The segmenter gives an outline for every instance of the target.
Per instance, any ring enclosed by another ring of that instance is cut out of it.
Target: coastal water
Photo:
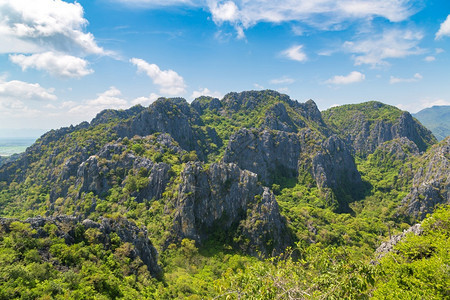
[[[36,139],[30,138],[0,138],[0,156],[9,156],[13,154],[25,152],[26,148],[30,146],[34,143]]]

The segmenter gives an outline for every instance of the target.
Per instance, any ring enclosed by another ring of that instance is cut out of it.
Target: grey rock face
[[[225,232],[229,235],[238,234],[238,238],[247,238],[250,243],[238,242],[238,246],[250,254],[256,254],[257,248],[264,255],[281,252],[290,242],[290,238],[287,233],[285,221],[279,214],[278,205],[272,193],[258,184],[256,174],[241,170],[236,164],[212,164],[208,170],[203,170],[203,164],[198,163],[188,163],[181,174],[181,180],[175,205],[176,209],[174,220],[174,230],[180,238],[189,238],[201,243],[218,232]]]
[[[104,217],[99,223],[88,219],[82,220],[76,217],[60,215],[55,217],[47,218],[37,217],[28,219],[20,222],[29,223],[32,228],[36,230],[36,237],[40,238],[47,237],[47,234],[43,227],[47,224],[54,224],[57,228],[56,235],[64,239],[67,244],[74,244],[79,237],[76,236],[76,228],[81,225],[84,230],[91,228],[99,229],[100,235],[97,239],[104,244],[106,248],[111,244],[110,233],[114,232],[118,235],[122,242],[128,242],[134,246],[130,258],[134,259],[139,257],[147,267],[152,276],[159,278],[162,272],[161,268],[157,263],[158,254],[148,237],[147,232],[145,228],[139,228],[133,223],[125,219],[112,220]],[[0,218],[0,226],[8,233],[11,222],[19,220]]]
[[[404,137],[414,142],[420,151],[426,151],[427,146],[423,136],[431,136],[431,134],[422,126],[416,122],[408,112],[403,112],[399,118],[394,122],[380,120],[370,121],[361,113],[354,116],[354,126],[348,131],[348,138],[354,149],[357,154],[364,156],[374,152],[378,146],[387,141]]]
[[[158,132],[167,133],[184,149],[189,151],[197,149],[195,133],[190,126],[199,122],[197,112],[191,109],[186,100],[179,98],[174,98],[168,99],[160,98],[147,109],[143,111],[127,122],[118,124],[115,129],[119,136],[131,138],[136,135],[145,136]]]
[[[382,144],[377,148],[375,153],[379,158],[380,161],[384,161],[388,160],[393,161],[404,161],[412,156],[416,156],[420,154],[419,149],[415,143],[405,137],[400,137],[402,138],[397,138]]]
[[[342,190],[356,198],[357,198],[362,191],[362,182],[360,174],[357,170],[356,165],[350,151],[344,142],[336,136],[334,135],[325,140],[321,145],[321,149],[312,157],[312,174],[319,188],[330,188],[335,191]]]
[[[93,192],[97,195],[105,194],[114,185],[111,181],[108,175],[111,171],[121,170],[125,172],[130,169],[137,170],[144,169],[149,173],[148,177],[149,181],[148,185],[142,189],[133,193],[132,196],[136,198],[136,202],[144,199],[161,198],[162,194],[165,190],[170,178],[170,166],[165,163],[155,163],[150,159],[138,156],[131,153],[127,153],[118,160],[114,160],[114,155],[122,154],[127,146],[116,144],[108,144],[99,151],[98,154],[90,157],[84,162],[79,165],[77,173],[77,180],[76,185],[81,187],[79,193],[88,192]],[[157,137],[156,141],[162,145],[169,148],[173,151],[182,151],[176,146],[174,146],[173,141],[168,135],[162,134]]]
[[[411,190],[409,194],[401,202],[406,214],[423,220],[427,213],[431,213],[436,204],[445,203],[450,203],[450,138],[447,138],[432,148],[423,158],[424,164],[415,173]]]
[[[259,133],[255,130],[245,129],[241,129],[231,137],[225,152],[223,160],[226,163],[235,163],[242,169],[248,170],[256,173],[265,184],[270,185],[274,180],[275,175],[290,178],[298,176],[298,162],[301,149],[299,141],[296,135],[281,131],[271,131],[265,130]]]
[[[203,97],[196,98],[191,104],[192,107],[198,111],[198,113],[203,114],[203,112],[207,109],[212,110],[210,111],[219,110],[222,108],[222,104],[219,99],[210,97],[202,96]]]
[[[278,103],[266,111],[265,116],[264,122],[261,127],[273,130],[278,130],[288,132],[297,132],[297,128],[294,122],[287,113],[285,105],[282,103]],[[298,119],[297,124],[300,127],[304,127],[307,125],[302,121]]]
[[[340,199],[346,194],[355,199],[359,199],[363,190],[363,184],[350,150],[348,146],[336,135],[325,139],[316,132],[309,129],[302,130],[297,134],[280,131],[270,131],[266,130],[259,132],[255,130],[242,129],[231,137],[223,158],[224,163],[236,163],[240,168],[254,172],[263,183],[269,186],[278,178],[296,178],[299,174],[299,168],[311,175],[320,189],[331,189]]]
[[[421,235],[423,231],[421,227],[421,224],[416,224],[405,230],[401,233],[402,234],[392,236],[390,240],[382,243],[375,251],[376,259],[379,260],[385,256],[387,254],[392,251],[395,245],[405,238],[407,234],[411,233],[417,235]]]

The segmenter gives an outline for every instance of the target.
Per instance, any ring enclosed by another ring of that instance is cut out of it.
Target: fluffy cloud
[[[195,99],[201,96],[208,96],[221,99],[224,96],[219,92],[217,91],[213,92],[208,89],[209,88],[204,88],[193,92],[191,96],[191,99]]]
[[[56,100],[57,96],[53,94],[55,89],[46,89],[42,87],[37,83],[29,83],[21,81],[16,80],[8,81],[4,81],[0,80],[0,101],[7,99],[28,100]]]
[[[45,71],[56,77],[71,78],[79,78],[93,73],[93,70],[88,68],[88,63],[86,60],[73,56],[51,52],[44,52],[46,53],[34,54],[29,56],[23,55],[10,55],[10,60],[14,63],[18,64],[24,71],[29,68],[33,68]]]
[[[356,83],[365,80],[365,75],[359,72],[355,71],[352,72],[345,76],[340,76],[338,75],[333,77],[326,81],[326,83],[332,84],[336,84],[338,85]]]
[[[292,60],[303,62],[307,60],[307,57],[306,54],[302,51],[303,45],[295,45],[280,53],[284,56]]]
[[[161,94],[174,95],[178,96],[186,92],[185,88],[186,88],[183,77],[182,77],[172,70],[162,70],[155,64],[150,64],[144,60],[136,58],[133,58],[129,61],[138,68],[138,72],[144,72],[152,79],[153,83],[159,86],[160,92]]]
[[[392,1],[378,0],[322,0],[318,1],[304,0],[236,0],[232,1],[212,0],[208,0],[208,6],[214,21],[219,25],[224,22],[228,22],[235,26],[238,31],[244,29],[248,28],[260,22],[265,22],[276,23],[294,21],[302,22],[319,29],[330,29],[335,25],[350,20],[363,20],[372,18],[377,16],[385,18],[392,22],[397,22],[405,20],[416,12],[418,6],[413,6],[414,0],[396,0]],[[195,1],[199,3],[202,1]]]
[[[122,3],[129,6],[146,7],[171,6],[174,5],[198,5],[195,3],[200,1],[186,0],[114,0],[112,1]]]
[[[435,61],[436,58],[433,56],[428,56],[423,59],[427,62],[431,62]]]
[[[82,31],[88,22],[83,16],[84,12],[82,6],[78,3],[69,3],[59,0],[1,0],[0,5],[0,53],[13,53],[18,52],[27,53],[40,52],[48,50],[53,50],[65,52],[73,52],[87,54],[104,54],[104,50],[96,44],[94,37],[91,33],[86,33]]]
[[[441,22],[440,28],[436,34],[435,37],[437,39],[439,39],[445,36],[450,36],[450,15],[448,15],[446,19],[442,24]]]
[[[98,97],[94,99],[84,101],[81,105],[76,105],[71,108],[68,112],[70,114],[81,115],[85,118],[91,118],[95,116],[99,111],[106,109],[125,109],[129,107],[128,102],[124,99],[121,98],[121,92],[116,88],[112,86],[106,91],[97,95]],[[67,107],[69,105],[66,103]]]
[[[425,51],[417,46],[424,36],[421,32],[416,32],[409,30],[404,30],[392,29],[394,30],[389,30],[368,39],[356,41],[346,41],[343,46],[346,51],[354,54],[355,64],[356,65],[368,64],[374,66],[387,64],[386,59],[395,58],[402,58],[411,55],[423,54]]]
[[[285,76],[283,76],[283,77],[270,80],[270,82],[268,83],[275,84],[291,84],[295,82],[295,80],[289,77]]]
[[[417,73],[416,72],[412,78],[399,78],[392,76],[390,78],[390,84],[403,83],[417,82],[418,81],[422,79],[423,77],[421,74]]]
[[[160,97],[159,95],[155,93],[151,93],[148,97],[139,97],[131,101],[132,105],[137,105],[139,104],[143,106],[148,106],[158,99]]]

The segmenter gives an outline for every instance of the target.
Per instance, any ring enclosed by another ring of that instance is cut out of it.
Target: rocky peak
[[[427,213],[431,213],[436,205],[441,203],[450,204],[450,136],[444,140],[425,153],[420,161],[420,166],[417,170],[414,176],[412,187],[408,195],[402,201],[402,206],[401,210],[408,215],[416,218],[423,219]]]
[[[100,124],[107,123],[116,119],[123,120],[127,119],[131,117],[135,116],[140,113],[146,109],[142,106],[140,105],[136,105],[128,109],[124,110],[122,110],[106,109],[97,114],[95,118],[91,121],[90,125],[92,126],[96,126]]]
[[[434,137],[429,130],[428,130],[415,120],[412,117],[408,112],[404,112],[395,107],[373,101],[359,104],[349,105],[345,105],[329,109],[322,114],[327,124],[338,134],[352,146],[354,152],[358,155],[364,157],[374,152],[379,145],[391,140],[404,137],[414,142],[420,151],[425,151],[428,147],[436,142]]]
[[[289,103],[293,102],[289,96],[277,92],[272,90],[265,90],[263,91],[246,91],[238,93],[233,92],[226,94],[222,100],[223,106],[230,110],[235,112],[239,110],[253,110],[258,107],[262,106],[267,103],[270,99],[275,99],[279,100],[283,102]]]
[[[203,114],[204,110],[208,109],[212,111],[216,110],[216,111],[221,109],[222,108],[222,104],[219,99],[211,97],[204,96],[200,96],[202,97],[197,98],[191,103],[191,107],[192,107],[197,110],[198,114]]]
[[[257,181],[257,175],[249,171],[242,170],[235,164],[213,164],[205,170],[202,163],[196,162],[187,164],[181,175],[181,180],[175,205],[174,230],[179,238],[189,238],[201,243],[209,238],[223,234],[220,238],[231,237],[240,249],[253,255],[259,250],[265,256],[281,252],[291,241],[284,220],[279,214],[278,205],[270,190],[259,185]]]

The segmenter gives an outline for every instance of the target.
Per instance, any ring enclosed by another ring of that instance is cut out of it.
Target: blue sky
[[[36,135],[50,129],[90,120],[103,108],[127,108],[138,103],[147,106],[160,96],[170,97],[179,96],[191,101],[199,95],[208,95],[220,98],[230,91],[273,89],[287,94],[300,103],[312,98],[322,110],[337,105],[377,100],[414,112],[429,106],[450,104],[450,1],[446,0],[227,0],[85,0],[73,1],[51,0],[0,0],[0,136],[22,135]]]

